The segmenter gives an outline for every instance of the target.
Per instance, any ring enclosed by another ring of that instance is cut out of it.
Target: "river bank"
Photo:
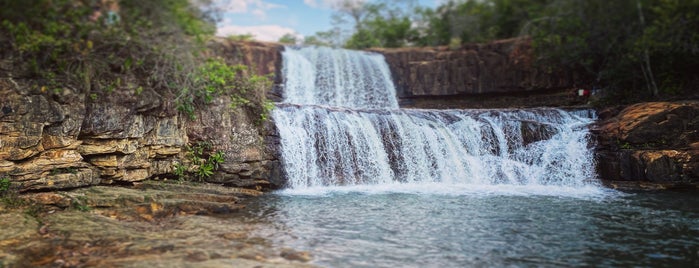
[[[130,187],[116,186],[96,186],[68,191],[53,191],[1,197],[0,210],[0,267],[112,267],[117,266],[140,267],[312,267],[305,263],[311,260],[310,253],[286,248],[268,239],[255,234],[255,230],[263,228],[264,223],[249,224],[241,221],[237,215],[245,208],[240,202],[260,195],[259,191],[200,183],[182,183],[162,181],[147,181]]]

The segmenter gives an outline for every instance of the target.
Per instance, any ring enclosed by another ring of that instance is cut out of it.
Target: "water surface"
[[[599,188],[578,189],[559,187],[439,185],[389,185],[369,187],[329,187],[299,191],[289,190],[267,195],[248,205],[247,221],[265,223],[260,233],[279,244],[312,252],[315,264],[328,267],[424,267],[581,266],[699,266],[699,197],[694,193],[673,192],[657,193],[649,192],[625,193]]]

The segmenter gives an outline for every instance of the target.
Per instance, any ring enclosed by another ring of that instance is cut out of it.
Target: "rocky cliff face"
[[[601,120],[595,128],[599,142],[597,153],[598,173],[603,180],[608,180],[614,186],[623,187],[624,183],[629,181],[653,183],[654,187],[699,186],[699,102],[695,101],[685,102],[661,102],[636,104],[623,108],[612,108],[600,112]]]
[[[498,41],[484,44],[470,44],[459,49],[451,50],[446,47],[419,48],[379,49],[373,50],[384,55],[391,70],[397,91],[402,107],[435,108],[488,108],[550,106],[563,106],[577,104],[583,101],[571,95],[577,78],[570,70],[549,70],[533,65],[534,58],[530,39],[518,38]]]
[[[110,93],[104,92],[92,96],[66,88],[59,92],[48,92],[30,87],[30,81],[14,78],[8,73],[0,77],[0,178],[8,177],[19,190],[48,190],[80,187],[101,184],[138,182],[149,178],[172,175],[175,163],[185,161],[187,144],[203,141],[210,142],[213,150],[222,151],[226,154],[226,161],[211,179],[216,182],[239,186],[259,187],[280,184],[278,163],[275,150],[273,132],[269,126],[256,124],[260,115],[252,115],[242,108],[230,109],[230,99],[226,96],[216,99],[212,104],[197,111],[197,120],[191,120],[177,113],[171,98],[148,89],[138,93],[125,90],[116,90]],[[281,59],[279,46],[261,43],[229,43],[221,41],[214,49],[230,63],[251,65],[258,74],[274,74]]]

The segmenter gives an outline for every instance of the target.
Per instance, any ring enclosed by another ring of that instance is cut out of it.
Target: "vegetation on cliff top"
[[[476,0],[446,1],[435,9],[419,7],[414,0],[343,0],[335,7],[334,28],[305,38],[306,43],[316,45],[332,45],[358,49],[374,47],[431,46],[446,45],[457,47],[465,43],[482,42],[522,36],[532,37],[539,64],[551,68],[575,68],[581,75],[578,85],[607,89],[610,101],[615,103],[693,95],[699,85],[699,79],[694,72],[699,68],[699,0],[622,0],[618,1],[596,0],[583,1],[573,0]]]
[[[256,94],[251,88],[268,85],[267,77],[246,76],[247,66],[228,66],[222,59],[209,57],[206,51],[206,44],[215,31],[216,11],[207,8],[206,1],[198,1],[196,6],[187,0],[151,0],[147,1],[125,0],[30,0],[26,1],[0,1],[0,59],[10,60],[15,67],[10,76],[26,79],[34,83],[32,90],[51,93],[59,93],[65,88],[70,88],[95,100],[117,90],[128,90],[139,96],[144,89],[152,89],[160,95],[175,102],[177,109],[193,118],[197,106],[209,104],[215,96],[230,95],[233,102],[244,105],[258,114],[263,114],[267,110],[264,95]]]

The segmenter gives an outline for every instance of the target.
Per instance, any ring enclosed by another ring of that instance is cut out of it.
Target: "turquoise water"
[[[664,266],[682,267],[699,266],[699,197],[696,193],[676,192],[655,193],[651,192],[625,193],[599,188],[576,189],[560,187],[438,185],[386,185],[370,187],[336,187],[312,189],[301,192],[286,191],[267,195],[248,204],[248,212],[243,216],[248,222],[263,223],[257,232],[277,244],[311,252],[314,257],[314,264],[327,267],[498,267],[509,266],[522,267],[611,266],[631,267]]]

